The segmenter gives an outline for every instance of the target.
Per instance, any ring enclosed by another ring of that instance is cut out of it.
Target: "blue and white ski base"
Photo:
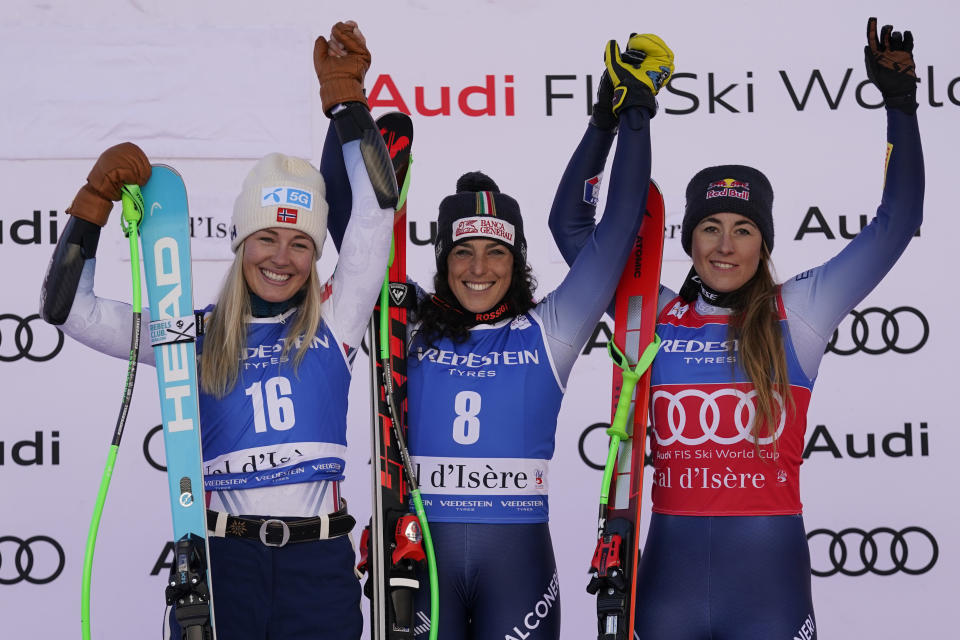
[[[185,589],[198,576],[206,582],[206,590],[200,584],[202,595],[194,598],[179,596],[175,600],[179,608],[189,606],[203,614],[203,606],[209,606],[210,637],[213,637],[213,609],[210,584],[199,414],[195,339],[196,323],[193,304],[188,205],[185,187],[181,176],[169,166],[153,165],[151,179],[143,186],[144,214],[140,227],[143,261],[150,311],[150,339],[154,350],[163,428],[175,547],[174,564],[168,590]],[[192,545],[203,554],[199,561],[186,551]]]

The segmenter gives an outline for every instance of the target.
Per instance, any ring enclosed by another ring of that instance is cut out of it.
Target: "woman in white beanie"
[[[348,49],[347,56],[328,58],[325,38],[318,38],[314,54],[324,111],[331,116],[343,149],[354,205],[333,278],[323,284],[316,269],[326,236],[327,207],[323,177],[308,161],[275,153],[260,159],[249,173],[235,202],[230,231],[231,248],[236,254],[216,303],[203,310],[205,331],[197,339],[205,485],[207,490],[210,557],[218,637],[232,639],[360,638],[362,623],[359,583],[353,571],[354,551],[347,535],[355,524],[338,492],[345,465],[347,396],[352,361],[380,288],[388,256],[397,191],[387,151],[368,110],[361,85],[371,59],[355,23],[338,23],[332,32]],[[130,306],[94,295],[95,244],[123,183],[146,184],[151,172],[148,159],[136,145],[125,143],[104,151],[69,210],[71,217],[62,235],[43,286],[43,317],[79,341],[105,354],[128,357],[124,326],[129,326]],[[175,610],[169,615],[171,637],[181,638]],[[152,349],[142,348],[140,360],[154,365]]]

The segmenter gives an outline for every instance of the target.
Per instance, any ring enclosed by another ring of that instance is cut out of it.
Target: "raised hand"
[[[79,190],[66,212],[71,215],[101,226],[105,226],[114,201],[120,201],[121,189],[124,184],[136,184],[143,187],[151,176],[151,165],[146,155],[136,144],[125,142],[109,148],[101,154],[89,174],[85,185]]]
[[[332,29],[329,41],[321,35],[316,39],[314,51],[314,66],[320,85],[320,93],[323,111],[329,116],[332,109],[339,104],[349,102],[360,102],[367,106],[363,85],[365,75],[371,63],[371,55],[366,46],[366,40],[354,21],[336,23]]]
[[[621,110],[633,106],[643,106],[650,110],[653,115],[656,111],[656,102],[654,97],[668,81],[674,70],[674,54],[661,38],[653,34],[631,34],[626,51],[621,52],[619,45],[615,40],[608,41],[605,51],[605,64],[613,86],[612,109],[614,116],[618,117]]]
[[[877,36],[877,18],[870,17],[867,24],[867,44],[864,49],[867,76],[877,86],[884,98],[885,105],[912,115],[917,110],[916,88],[919,81],[913,56],[913,36],[910,31],[898,32],[890,25],[885,25]]]

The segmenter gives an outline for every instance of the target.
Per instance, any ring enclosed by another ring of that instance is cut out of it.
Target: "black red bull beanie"
[[[516,199],[500,192],[496,183],[484,173],[477,171],[464,174],[457,181],[455,194],[445,197],[439,205],[438,226],[435,248],[436,263],[439,271],[445,270],[447,257],[455,244],[475,238],[489,238],[505,244],[521,264],[526,264],[526,246],[520,209]]]
[[[767,250],[772,252],[774,243],[774,228],[772,212],[773,196],[772,187],[764,174],[751,167],[740,165],[722,165],[706,168],[698,172],[689,182],[686,191],[686,205],[682,228],[681,244],[686,253],[691,256],[693,230],[700,221],[712,214],[729,212],[745,216],[757,225]]]

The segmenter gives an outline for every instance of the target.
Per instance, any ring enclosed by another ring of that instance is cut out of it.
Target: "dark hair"
[[[449,307],[434,302],[429,295],[419,302],[416,316],[420,324],[418,332],[426,344],[435,347],[435,341],[441,338],[448,337],[457,343],[465,342],[471,328],[476,324],[473,314],[463,310],[449,286],[447,265],[443,263],[434,276],[434,289],[436,296],[449,303]],[[513,263],[511,284],[504,297],[495,307],[505,303],[509,305],[511,317],[525,313],[536,305],[532,295],[538,285],[528,264],[515,259]]]

